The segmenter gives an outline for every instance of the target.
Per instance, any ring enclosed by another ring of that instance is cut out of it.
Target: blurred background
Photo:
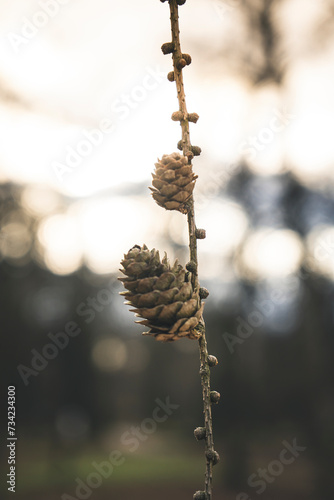
[[[6,414],[6,386],[16,385],[17,411],[17,498],[29,500],[69,498],[188,499],[205,484],[203,444],[194,441],[192,430],[203,422],[197,342],[185,339],[167,346],[144,336],[119,294],[119,260],[135,244],[152,246],[185,264],[188,260],[186,221],[182,214],[163,211],[153,202],[148,189],[155,159],[176,150],[181,130],[169,117],[178,109],[175,86],[165,77],[172,68],[170,56],[162,56],[160,45],[170,40],[169,5],[158,1],[19,0],[9,3],[1,0],[0,89],[0,272],[2,360],[2,415]],[[191,125],[192,144],[202,147],[202,154],[192,162],[198,177],[195,192],[197,226],[207,229],[207,239],[199,242],[201,284],[211,291],[205,307],[209,349],[221,362],[212,372],[212,388],[222,393],[221,403],[213,408],[215,445],[222,458],[214,471],[214,499],[326,500],[334,498],[334,397],[334,305],[334,90],[334,1],[328,0],[189,0],[180,9],[182,50],[191,54],[193,62],[184,72],[188,111],[200,114],[198,125]],[[162,422],[153,419],[158,401],[174,405]],[[9,496],[5,482],[7,449],[2,449],[2,493]],[[288,464],[280,459],[287,443],[295,449]],[[104,463],[104,477],[94,465]]]

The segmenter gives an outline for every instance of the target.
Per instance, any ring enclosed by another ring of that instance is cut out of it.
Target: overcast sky
[[[28,185],[26,200],[35,200],[36,189],[45,186],[74,199],[70,212],[52,221],[52,230],[41,229],[41,237],[50,253],[50,269],[59,270],[52,259],[63,263],[63,273],[75,269],[85,257],[95,271],[102,272],[115,268],[121,253],[134,243],[155,243],[146,220],[151,219],[157,233],[165,231],[161,209],[155,206],[147,192],[146,197],[112,197],[106,200],[104,193],[131,182],[149,183],[156,158],[175,151],[181,128],[169,118],[178,107],[175,86],[166,80],[166,74],[172,69],[170,56],[162,56],[160,45],[170,40],[169,5],[156,0],[95,0],[16,0],[10,3],[2,0],[0,36],[0,181],[11,180]],[[198,219],[209,225],[217,212],[226,215],[225,234],[206,243],[208,255],[214,247],[219,255],[228,257],[247,231],[247,216],[239,205],[228,200],[215,201],[205,194],[207,184],[223,182],[219,176],[222,170],[244,155],[255,173],[262,175],[277,174],[288,168],[306,184],[314,186],[333,183],[334,142],[331,137],[334,126],[334,45],[327,45],[320,55],[307,47],[315,23],[323,16],[322,5],[311,0],[288,0],[280,13],[290,55],[290,64],[284,91],[271,84],[254,88],[219,55],[226,43],[243,43],[244,32],[240,20],[239,2],[230,0],[189,0],[180,9],[182,50],[191,54],[193,62],[184,72],[188,111],[199,113],[200,121],[191,127],[192,143],[201,147],[204,153],[194,161],[194,168],[199,175],[195,195],[198,199]],[[175,241],[182,242],[185,238],[182,215],[165,213],[165,220],[173,221]],[[119,242],[104,230],[108,224],[120,234],[125,227],[129,228]],[[294,250],[290,252],[297,267],[300,258],[299,243],[293,234]],[[207,276],[213,275],[209,262],[205,261]]]

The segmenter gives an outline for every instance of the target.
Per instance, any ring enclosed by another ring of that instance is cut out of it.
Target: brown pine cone
[[[150,252],[145,244],[142,248],[136,244],[124,257],[121,263],[124,268],[120,270],[127,276],[120,279],[127,291],[120,293],[125,296],[129,305],[136,308],[131,310],[144,319],[137,322],[150,328],[145,334],[154,336],[157,341],[174,341],[184,337],[191,339],[197,339],[202,335],[197,329],[201,319],[203,307],[199,305],[199,299],[198,294],[194,292],[191,283],[186,280],[186,271],[176,260],[172,268],[166,256],[160,261],[159,252],[154,249]]]
[[[150,187],[153,197],[158,205],[168,210],[177,210],[183,213],[188,213],[185,204],[192,194],[197,177],[192,170],[192,166],[188,164],[188,158],[177,152],[167,155],[163,155],[162,159],[155,164],[155,173],[152,174],[153,180],[152,182],[153,188]]]

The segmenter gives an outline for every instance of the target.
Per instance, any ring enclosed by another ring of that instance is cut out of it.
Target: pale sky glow
[[[222,82],[212,81],[202,84],[194,91],[197,91],[197,99],[202,107],[201,120],[197,124],[202,124],[203,130],[200,135],[204,139],[213,161],[230,161],[236,158],[239,154],[239,146],[243,138],[243,124],[246,120],[249,103],[249,89],[241,82],[226,77]],[[203,101],[203,95],[207,97]]]
[[[286,42],[292,56],[301,55],[303,50],[305,51],[305,40],[312,38],[315,23],[319,22],[324,19],[323,2],[320,1],[316,2],[313,0],[285,0],[277,13],[281,20],[281,28],[286,34]],[[302,15],[302,24],[300,21]]]
[[[138,244],[142,245],[144,241],[149,245],[154,246],[154,240],[160,233],[158,207],[152,210],[150,197],[146,200],[134,197],[130,199],[114,197],[112,198],[100,198],[95,201],[74,203],[65,213],[47,217],[41,221],[38,232],[39,241],[45,252],[47,265],[57,274],[65,274],[76,271],[83,261],[94,273],[106,273],[115,271],[119,266],[119,262],[122,257],[133,245]],[[152,226],[157,228],[153,235],[147,222],[148,220],[152,221]]]
[[[45,167],[48,158],[52,159],[52,146],[54,149],[54,135],[57,134],[60,138],[63,134],[60,128],[44,117],[31,113],[22,112],[17,109],[11,109],[5,106],[1,106],[0,113],[0,136],[5,139],[1,144],[0,154],[2,169],[8,177],[18,182],[48,182],[48,171]]]
[[[326,108],[321,108],[317,106],[309,106],[309,108],[299,114],[295,122],[291,126],[288,149],[292,170],[298,177],[303,182],[310,186],[314,185],[314,181],[320,182],[327,179],[333,184],[334,180],[334,176],[332,163],[334,155],[334,142],[332,139],[332,132],[334,128],[334,114]],[[303,149],[297,147],[302,141],[304,145]]]
[[[146,200],[134,197],[130,199],[116,197],[105,199],[99,199],[88,203],[80,202],[72,207],[69,212],[76,217],[76,224],[81,234],[86,263],[95,273],[111,272],[119,268],[119,262],[125,252],[137,243],[141,245],[145,242],[149,243],[149,237],[150,227],[147,222],[152,220],[152,227],[158,228],[155,234],[159,233],[159,223],[153,215],[158,211],[152,210],[150,197]]]
[[[147,189],[147,197],[113,195],[119,187],[126,195],[126,186],[136,182],[149,185],[155,160],[164,154],[173,152],[180,137],[180,127],[169,119],[177,108],[176,89],[165,77],[171,69],[171,56],[161,56],[160,45],[171,37],[166,4],[153,0],[119,2],[78,0],[70,0],[23,44],[15,50],[9,34],[22,35],[24,24],[33,20],[41,9],[39,3],[32,0],[20,0],[10,3],[0,0],[2,15],[0,54],[0,82],[23,99],[24,106],[2,100],[0,107],[0,179],[26,184],[22,199],[23,206],[31,215],[42,218],[38,234],[39,242],[45,252],[45,264],[58,275],[74,272],[83,262],[95,273],[115,272],[122,254],[136,243],[157,246],[167,226],[176,244],[185,245],[187,240],[185,220],[180,214],[163,213],[153,202]],[[217,270],[222,274],[230,265],[230,260],[243,241],[249,228],[247,215],[238,204],[225,199],[218,201],[205,188],[208,183],[224,186],[224,180],[217,177],[223,167],[243,158],[256,175],[277,175],[288,169],[306,185],[322,190],[325,184],[333,187],[334,69],[328,62],[334,51],[328,46],[321,57],[303,54],[298,40],[311,36],[315,18],[321,20],[322,9],[311,0],[287,0],[278,15],[292,45],[291,56],[294,61],[287,74],[284,95],[276,86],[267,84],[254,89],[240,76],[225,69],[214,53],[227,37],[235,37],[236,21],[240,16],[237,6],[222,10],[222,2],[193,0],[180,9],[183,51],[192,53],[193,61],[185,76],[188,111],[199,113],[200,119],[196,125],[191,124],[192,143],[200,146],[204,153],[194,161],[194,169],[200,176],[198,183],[198,225],[207,228],[208,239],[201,243],[201,264],[204,277],[212,277]],[[281,230],[269,233],[262,230],[250,236],[243,248],[243,264],[250,274],[262,277],[293,272],[299,264],[303,252],[296,233]],[[18,239],[17,227],[9,227],[7,241]],[[67,207],[62,206],[62,196],[68,197]],[[144,10],[150,10],[150,16],[142,16]],[[297,21],[302,11],[303,23]]]
[[[248,128],[247,133],[244,137],[241,148],[239,150],[254,172],[258,175],[273,175],[281,173],[284,169],[284,153],[285,139],[294,118],[291,112],[284,104],[278,89],[275,85],[269,84],[253,91],[249,97],[249,104],[247,120]]]
[[[290,230],[278,230],[274,231],[270,229],[264,228],[256,231],[247,239],[242,251],[241,258],[241,272],[247,276],[259,279],[266,279],[282,277],[293,273],[298,270],[303,258],[303,245],[298,234]]]
[[[215,199],[210,202],[201,210],[197,213],[197,225],[206,229],[207,238],[200,243],[200,263],[201,275],[204,279],[208,279],[216,277],[227,279],[231,274],[231,258],[234,252],[241,243],[248,227],[248,221],[247,216],[241,207],[235,203],[229,200],[219,200]],[[187,245],[188,236],[187,233],[187,227],[183,218],[180,214],[170,214],[169,233],[175,242],[181,245]]]
[[[296,65],[294,69],[288,75],[288,87],[291,93],[289,99],[293,104],[295,117],[292,121],[287,138],[287,159],[292,170],[298,177],[300,181],[311,187],[318,184],[321,188],[324,183],[334,185],[334,180],[332,164],[334,156],[334,142],[332,138],[332,132],[334,125],[334,99],[332,90],[334,83],[334,70],[332,65],[329,71],[328,60],[334,56],[334,47],[321,57],[314,58],[311,62],[314,70],[310,72],[310,66],[305,62]]]
[[[235,203],[225,200],[218,200],[212,202],[207,208],[198,214],[197,220],[200,227],[205,227],[207,232],[208,237],[201,244],[201,249],[205,252],[216,254],[220,256],[230,256],[236,248],[241,242],[244,236],[248,226],[248,221],[247,216],[241,207]]]

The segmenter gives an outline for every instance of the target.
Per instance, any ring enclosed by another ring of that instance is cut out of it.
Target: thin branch
[[[205,492],[207,500],[212,500],[212,476],[214,449],[211,407],[210,374],[210,369],[208,361],[208,355],[204,320],[200,325],[202,335],[199,340],[200,360],[200,372],[203,400],[203,408],[205,428],[205,440],[206,444],[205,449],[206,461],[205,484]],[[176,83],[179,110],[182,115],[180,122],[182,131],[182,139],[181,143],[184,156],[192,157],[192,148],[190,140],[188,112],[187,111],[182,68],[184,64],[185,58],[181,50],[179,31],[179,26],[178,7],[177,0],[169,0],[172,40],[174,49],[172,54],[174,71],[174,79]],[[191,275],[191,279],[194,290],[199,291],[198,270],[197,245],[196,229],[194,207],[194,199],[192,195],[187,204],[188,211],[187,214],[189,234],[189,240],[190,260],[192,264]]]

